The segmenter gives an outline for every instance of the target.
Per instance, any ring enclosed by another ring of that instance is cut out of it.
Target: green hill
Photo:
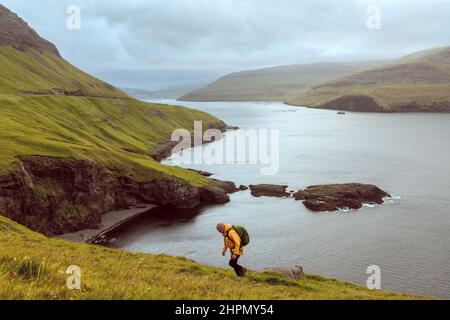
[[[289,104],[311,107],[355,111],[398,112],[450,112],[450,47],[438,49],[428,50],[407,56],[387,65],[376,67],[336,79],[317,86],[296,98],[288,100]]]
[[[24,94],[47,95],[85,96],[96,97],[128,98],[126,94],[110,85],[87,74],[76,68],[69,63],[58,56],[47,52],[40,52],[30,48],[23,51],[18,50],[10,46],[0,46],[0,65],[2,66],[0,76],[0,94]]]
[[[205,87],[182,96],[179,100],[184,101],[286,101],[305,92],[313,86],[352,72],[366,68],[381,63],[372,61],[362,61],[360,62],[326,63],[280,66],[255,70],[244,71],[230,74]]]
[[[142,203],[171,204],[180,207],[189,207],[197,205],[206,198],[213,202],[218,200],[202,188],[215,189],[210,181],[192,172],[178,168],[163,166],[151,157],[170,140],[172,131],[181,127],[193,131],[194,121],[203,121],[204,127],[224,129],[225,125],[222,121],[205,113],[182,107],[145,103],[132,98],[118,89],[79,70],[61,57],[55,46],[40,37],[21,19],[4,7],[0,5],[0,155],[0,212],[13,219],[35,230],[48,234],[56,234],[96,226],[105,212]],[[177,195],[184,188],[188,190],[189,196]]]
[[[237,279],[232,271],[201,265],[184,258],[179,258],[161,255],[136,254],[94,246],[71,243],[57,239],[50,239],[30,231],[6,218],[0,216],[0,299],[16,300],[21,299],[67,300],[72,299],[82,300],[103,299],[246,299],[258,300],[279,299],[417,299],[411,296],[380,291],[370,291],[357,285],[312,275],[307,276],[308,280],[303,281],[284,278],[278,275],[269,273],[259,274],[251,271],[246,279]],[[67,277],[66,270],[71,264],[81,267],[81,290],[68,290],[66,286]]]

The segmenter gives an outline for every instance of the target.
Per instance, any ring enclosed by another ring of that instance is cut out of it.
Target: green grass
[[[68,157],[88,160],[128,172],[136,171],[145,176],[149,169],[164,174],[185,175],[192,179],[195,175],[180,169],[161,165],[149,157],[157,145],[170,139],[172,131],[178,128],[193,130],[194,120],[203,121],[205,126],[216,123],[221,123],[218,119],[204,113],[181,107],[168,106],[146,103],[127,98],[121,99],[56,96],[36,96],[0,95],[0,147],[3,151],[0,155],[0,174],[4,174],[14,168],[15,156],[37,155],[55,157]],[[124,151],[124,147],[134,152]]]
[[[9,47],[0,46],[0,63],[2,67],[0,74],[0,169],[0,176],[17,168],[17,156],[36,155],[54,157],[68,157],[92,161],[121,172],[135,175],[138,180],[147,180],[171,175],[197,185],[206,183],[205,179],[191,172],[178,168],[163,166],[149,157],[158,145],[169,140],[173,131],[181,127],[193,131],[194,121],[203,121],[204,128],[223,123],[218,119],[205,113],[182,107],[161,105],[142,102],[131,98],[117,89],[80,71],[62,59],[47,53],[43,54],[32,51],[22,52]],[[62,91],[80,91],[84,96],[67,96]],[[133,151],[128,153],[125,149]]]
[[[162,255],[137,254],[95,246],[71,243],[57,239],[50,239],[29,230],[5,218],[0,215],[0,299],[51,299],[58,300],[77,299],[250,299],[254,300],[271,299],[416,299],[412,296],[378,291],[371,291],[356,285],[309,274],[307,281],[302,281],[283,278],[275,274],[261,274],[251,271],[246,279],[237,279],[231,270],[216,268],[199,264],[186,259]],[[81,267],[82,277],[81,291],[68,290],[66,286],[67,277],[66,270],[71,264]]]
[[[0,46],[0,64],[1,68],[0,77],[0,94],[14,94],[32,92],[42,94],[46,93],[57,94],[63,94],[65,91],[70,92],[75,92],[79,91],[82,95],[88,96],[109,97],[126,98],[126,94],[103,81],[95,78],[71,65],[70,63],[50,53],[40,53],[34,50],[22,51],[17,50],[9,46]]]
[[[288,102],[289,104],[312,107],[320,107],[334,100],[344,96],[366,96],[372,98],[380,108],[387,112],[406,111],[450,111],[450,85],[446,84],[434,84],[430,85],[424,84],[409,84],[405,85],[400,84],[396,85],[372,85],[368,86],[360,85],[355,85],[347,87],[332,88],[330,87],[321,87],[310,91],[298,98]],[[437,104],[447,105],[447,108],[443,107],[439,108]],[[342,109],[345,109],[345,105],[342,105]]]
[[[389,112],[414,111],[433,111],[450,112],[450,48],[443,48],[426,51],[407,56],[391,64],[362,71],[319,85],[296,98],[290,99],[288,103],[296,105],[321,108],[342,97],[363,96],[371,98],[382,111]],[[342,102],[340,106],[335,107],[347,110],[346,102]]]

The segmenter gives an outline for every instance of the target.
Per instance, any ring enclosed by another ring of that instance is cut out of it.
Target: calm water
[[[252,242],[242,262],[255,269],[277,266],[302,265],[307,272],[365,284],[367,279],[366,268],[371,265],[379,265],[382,271],[382,289],[450,298],[450,114],[368,114],[352,113],[342,116],[333,111],[315,110],[286,106],[279,103],[183,103],[189,106],[214,114],[228,123],[244,129],[272,128],[280,130],[280,171],[276,176],[260,176],[259,167],[237,165],[205,166],[188,166],[214,172],[219,179],[232,180],[239,184],[265,183],[288,184],[292,190],[316,184],[356,182],[376,184],[396,197],[394,201],[372,208],[365,208],[355,212],[311,213],[300,203],[289,199],[254,198],[247,191],[232,195],[232,201],[229,205],[211,207],[189,212],[159,212],[133,222],[118,234],[113,246],[133,251],[186,256],[197,261],[219,266],[226,266],[227,260],[221,256],[222,239],[214,230],[218,221],[245,225],[251,233]]]

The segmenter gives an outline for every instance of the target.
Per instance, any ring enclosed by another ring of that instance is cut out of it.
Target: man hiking
[[[224,247],[222,253],[223,256],[225,256],[228,249],[230,249],[231,255],[231,259],[229,264],[235,271],[238,277],[245,277],[247,269],[239,265],[238,262],[239,258],[244,254],[244,247],[249,244],[250,240],[248,233],[245,228],[240,226],[236,226],[229,224],[219,223],[216,228],[218,232],[222,234],[224,238]]]

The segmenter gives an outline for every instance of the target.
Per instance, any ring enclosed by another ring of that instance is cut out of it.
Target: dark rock
[[[239,190],[241,191],[245,191],[249,189],[247,186],[241,185],[240,184]]]
[[[60,57],[60,53],[54,45],[41,37],[32,29],[28,25],[28,24],[19,17],[4,6],[0,4],[0,46],[11,46],[21,51],[24,51],[28,49],[33,49],[42,52],[50,53]]]
[[[295,193],[293,193],[293,195],[294,199],[298,201],[305,200],[306,200],[306,195],[305,191],[299,191]]]
[[[224,204],[230,202],[230,198],[229,197],[225,191],[219,188],[203,187],[205,188],[200,188],[200,200],[202,204]]]
[[[191,209],[206,203],[225,203],[230,201],[226,191],[216,184],[199,187],[171,178],[142,182],[131,176],[123,176],[100,165],[88,161],[64,158],[54,158],[34,156],[20,158],[17,163],[17,168],[14,172],[0,177],[0,210],[1,214],[34,230],[47,235],[55,235],[74,232],[84,229],[94,228],[100,224],[102,215],[111,211],[141,206],[145,204],[154,204],[164,206],[170,206],[181,209]],[[231,188],[227,182],[227,189]]]
[[[300,266],[296,266],[292,268],[272,268],[263,270],[262,273],[278,275],[279,276],[296,280],[305,280],[307,279],[304,273],[304,268]]]
[[[161,144],[157,146],[153,153],[151,154],[151,158],[159,162],[171,156],[172,155],[172,151],[178,144],[178,142],[174,142],[170,141]]]
[[[230,181],[223,181],[216,179],[209,179],[212,183],[220,189],[224,191],[228,194],[230,194],[238,192],[239,190],[234,182]]]
[[[339,184],[315,186],[310,187],[303,191],[299,191],[293,195],[296,200],[303,201],[303,204],[309,209],[313,211],[335,211],[346,208],[351,209],[360,209],[364,203],[377,204],[381,204],[384,202],[383,198],[390,196],[389,194],[374,185],[360,184],[352,183],[354,184]]]
[[[256,197],[288,197],[291,195],[286,191],[288,186],[280,185],[262,184],[260,185],[250,185],[251,194]]]

